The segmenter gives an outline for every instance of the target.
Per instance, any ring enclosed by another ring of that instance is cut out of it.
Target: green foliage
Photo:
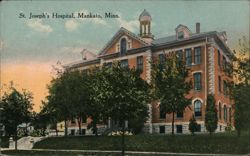
[[[121,64],[117,62],[110,68],[103,67],[100,71],[96,72],[92,78],[92,87],[92,91],[91,98],[94,105],[95,106],[91,107],[97,111],[102,111],[92,115],[94,117],[98,115],[98,113],[104,118],[110,117],[114,120],[119,121],[123,123],[127,120],[132,122],[135,120],[137,120],[144,123],[148,114],[147,104],[149,103],[149,86],[145,81],[140,78],[140,73],[134,69],[132,69],[121,67]],[[94,112],[93,110],[89,112]]]
[[[191,119],[189,121],[189,131],[190,131],[193,136],[194,134],[198,129],[198,125],[194,116],[194,114]]]
[[[215,95],[209,94],[207,97],[206,113],[205,114],[205,126],[208,132],[209,131],[210,133],[211,134],[216,130],[218,121],[217,112],[215,105],[215,101],[214,96]]]
[[[247,41],[246,37],[242,37],[239,41],[239,46],[240,48],[238,52],[234,51],[235,52],[235,56],[233,59],[233,65],[234,63],[233,69],[233,73],[236,81],[235,81],[231,84],[230,85],[231,93],[231,97],[234,101],[234,106],[233,104],[234,112],[234,125],[238,133],[238,136],[240,136],[243,129],[248,129],[250,132],[250,107],[249,103],[250,99],[249,92],[250,94],[250,78],[249,80],[250,74],[250,52],[249,41]]]
[[[152,83],[153,91],[155,96],[155,100],[159,100],[161,105],[162,110],[166,113],[173,113],[172,126],[172,134],[174,134],[173,128],[174,120],[174,114],[177,112],[182,112],[191,102],[191,100],[185,97],[189,92],[190,91],[192,86],[190,81],[189,83],[187,80],[188,74],[188,70],[185,66],[182,61],[179,61],[175,56],[171,57],[167,57],[165,61],[160,63],[152,64],[153,68],[152,75]]]
[[[1,116],[3,116],[2,121],[3,125],[4,124],[6,133],[8,136],[15,135],[16,137],[17,133],[17,126],[22,123],[26,123],[30,121],[31,116],[31,112],[33,104],[32,101],[33,97],[31,93],[25,90],[22,90],[22,92],[20,92],[14,88],[15,87],[11,85],[10,87],[10,91],[9,92],[5,92],[1,99],[2,99],[0,104],[3,109],[1,113]]]
[[[85,78],[81,72],[79,71],[66,71],[60,75],[56,78],[52,80],[50,86],[48,87],[49,91],[49,96],[47,97],[48,103],[48,107],[53,110],[52,112],[56,115],[57,119],[55,120],[59,121],[64,120],[65,122],[70,119],[73,118],[80,118],[80,120],[83,115],[85,115],[87,110],[85,109],[87,104],[89,103],[89,98],[87,90]],[[67,135],[67,123],[65,127],[66,128],[65,135]]]
[[[250,98],[249,94],[250,92],[250,85],[246,86],[244,83],[240,83],[242,84],[234,85],[232,90],[233,94],[234,103],[233,107],[235,112],[234,113],[234,125],[237,131],[238,131],[238,135],[240,136],[241,130],[245,129],[249,129],[250,124],[245,124],[248,123],[249,123],[250,119],[250,111],[249,113],[250,108],[249,104]]]

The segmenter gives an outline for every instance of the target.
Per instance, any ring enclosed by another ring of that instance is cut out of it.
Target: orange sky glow
[[[1,84],[9,84],[10,81],[13,81],[15,86],[18,90],[25,89],[32,92],[34,97],[33,102],[35,104],[33,109],[35,110],[33,111],[40,112],[41,100],[44,100],[47,94],[48,94],[47,87],[47,86],[52,78],[51,70],[52,70],[51,66],[50,64],[42,63],[27,63],[25,64],[10,64],[2,65],[1,74]]]

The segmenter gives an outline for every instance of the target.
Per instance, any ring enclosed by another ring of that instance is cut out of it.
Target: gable
[[[127,44],[126,43],[126,48],[127,50],[132,49],[134,49],[142,47],[148,45],[145,41],[138,36],[129,31],[124,28],[121,28],[114,36],[105,46],[100,53],[101,56],[120,52],[121,44],[121,40],[124,39],[125,39]]]

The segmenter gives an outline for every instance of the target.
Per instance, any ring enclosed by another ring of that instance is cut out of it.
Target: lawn
[[[173,136],[169,135],[143,135],[127,136],[125,139],[125,149],[129,151],[147,151],[168,152],[191,153],[203,153],[242,154],[250,153],[250,141],[247,135],[240,137],[235,136],[237,135],[224,133],[222,134],[216,134],[211,136],[207,134],[197,135],[193,136],[189,135],[177,135]],[[39,142],[35,144],[34,149],[66,149],[89,150],[121,150],[121,137],[99,136],[98,137],[90,136],[75,137],[71,136],[72,137],[54,137],[48,138]]]

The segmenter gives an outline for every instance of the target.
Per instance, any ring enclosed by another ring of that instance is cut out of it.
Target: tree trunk
[[[56,122],[55,128],[56,132],[56,136],[58,136],[58,133],[57,124]]]
[[[15,150],[17,150],[17,129],[16,127],[15,136]]]
[[[125,135],[124,137],[125,131],[125,121],[126,120],[122,121],[122,156],[124,156],[125,152]]]
[[[97,123],[95,121],[93,126],[94,128],[95,136],[98,136],[98,132]]]
[[[26,124],[25,129],[25,136],[28,136],[27,123],[24,124]]]
[[[77,120],[78,122],[79,131],[79,135],[83,134],[82,133],[81,126],[82,121],[80,116]]]
[[[174,135],[174,123],[175,117],[175,113],[173,111],[172,116],[172,135]]]
[[[65,118],[64,123],[65,121],[65,137],[67,137],[68,133],[67,120]]]

